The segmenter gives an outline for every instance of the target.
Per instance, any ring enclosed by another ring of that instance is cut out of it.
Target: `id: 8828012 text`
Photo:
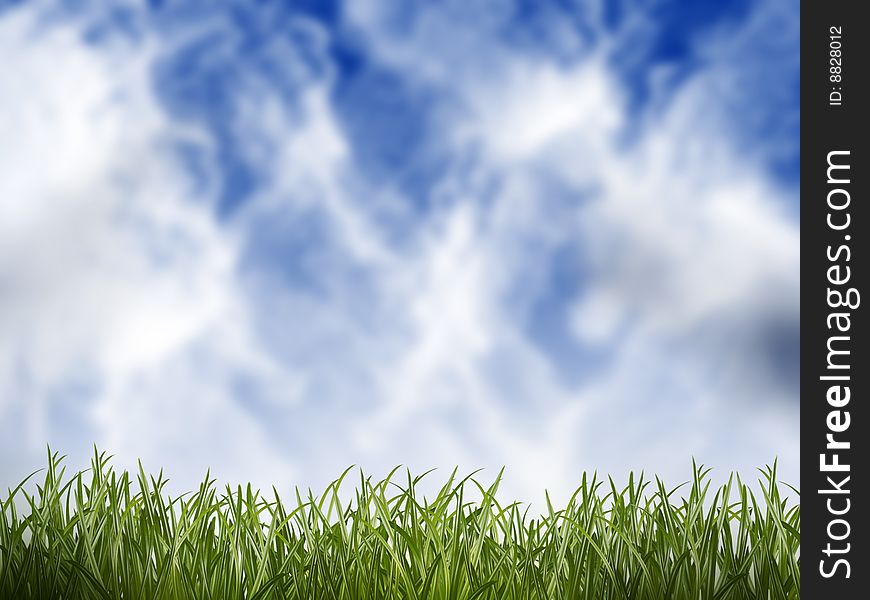
[[[842,105],[843,97],[843,41],[842,26],[831,26],[829,29],[829,83],[830,81],[829,106],[833,107]]]

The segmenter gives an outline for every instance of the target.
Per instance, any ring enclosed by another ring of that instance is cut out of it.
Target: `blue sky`
[[[39,461],[46,442],[80,462],[95,442],[126,464],[165,466],[182,488],[209,468],[225,479],[319,486],[353,463],[379,474],[393,466],[506,469],[514,493],[567,489],[582,470],[648,469],[674,479],[685,473],[692,455],[721,470],[749,470],[779,456],[787,479],[798,480],[799,214],[799,5],[795,2],[613,2],[489,0],[420,2],[212,1],[0,2],[0,201],[0,479],[11,482]]]

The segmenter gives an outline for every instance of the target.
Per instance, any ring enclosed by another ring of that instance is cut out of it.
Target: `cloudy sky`
[[[507,469],[507,486],[515,495],[570,488],[584,469],[622,474],[643,468],[682,481],[694,456],[719,470],[749,471],[779,456],[785,479],[798,482],[799,212],[798,3],[789,1],[375,0],[0,1],[0,484],[8,484],[42,464],[47,442],[81,465],[95,442],[125,465],[162,466],[184,488],[210,468],[223,480],[321,486],[352,463],[380,475],[393,466]]]

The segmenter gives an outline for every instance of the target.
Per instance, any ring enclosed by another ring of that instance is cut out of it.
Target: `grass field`
[[[496,496],[501,475],[485,486],[473,476],[459,479],[454,471],[437,494],[421,497],[421,478],[397,471],[379,482],[348,471],[319,495],[296,491],[283,501],[274,489],[264,494],[245,486],[219,488],[207,475],[197,491],[175,498],[165,492],[165,477],[114,471],[106,455],[95,453],[91,469],[66,477],[60,456],[49,453],[47,469],[3,496],[0,517],[0,592],[2,598],[247,599],[444,599],[469,600],[607,598],[726,600],[730,599],[799,598],[800,508],[782,497],[774,467],[762,470],[757,494],[736,475],[714,488],[707,470],[697,468],[689,481],[675,489],[634,475],[623,488],[609,480],[585,475],[569,503],[533,513],[518,503],[503,503]]]

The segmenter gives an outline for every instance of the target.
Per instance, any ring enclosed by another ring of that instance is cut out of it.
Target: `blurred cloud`
[[[414,468],[507,466],[509,491],[528,498],[544,487],[564,491],[583,469],[615,472],[644,468],[673,479],[683,475],[692,456],[721,469],[749,470],[780,455],[787,480],[797,481],[798,224],[792,163],[797,155],[796,95],[772,93],[747,104],[742,82],[762,80],[773,65],[786,88],[796,76],[797,12],[791,2],[690,10],[679,24],[695,36],[670,33],[676,16],[639,7],[615,15],[607,3],[527,8],[508,2],[419,4],[355,2],[348,6],[211,3],[153,7],[123,2],[61,10],[52,4],[27,5],[0,13],[0,54],[9,57],[0,95],[0,479],[13,480],[35,463],[46,441],[80,460],[94,441],[128,463],[165,466],[183,488],[210,467],[223,478],[319,486],[352,463],[381,472],[401,462]],[[744,58],[773,26],[790,35],[755,65]]]
[[[247,460],[266,460],[272,452],[259,441],[257,422],[229,398],[222,382],[224,368],[251,369],[265,376],[280,369],[246,337],[247,310],[234,285],[238,240],[216,225],[208,205],[189,202],[189,180],[165,149],[173,131],[149,92],[149,49],[101,51],[82,44],[76,30],[44,26],[30,13],[21,11],[0,21],[7,70],[0,108],[3,136],[0,185],[0,279],[3,288],[0,344],[4,458],[18,467],[47,442],[81,456],[92,441],[130,456],[159,447],[165,458],[191,451],[203,452],[196,471],[238,434],[245,440],[214,459],[243,476]],[[225,441],[215,444],[223,428]]]

